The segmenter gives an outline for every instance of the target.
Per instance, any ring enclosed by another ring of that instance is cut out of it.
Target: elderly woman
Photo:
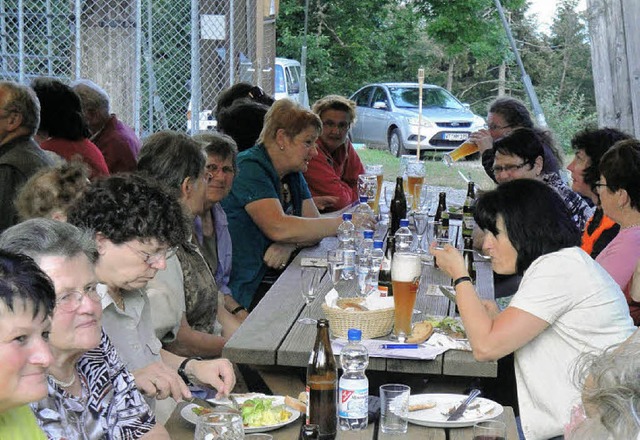
[[[604,249],[596,259],[619,285],[625,294],[632,317],[636,325],[640,324],[640,304],[632,299],[630,295],[630,282],[634,273],[636,264],[640,259],[640,182],[638,178],[640,174],[640,142],[634,139],[617,142],[615,146],[605,153],[600,162],[600,179],[595,184],[604,214],[620,225],[620,232]]]
[[[156,423],[153,413],[136,387],[133,376],[125,369],[113,346],[101,327],[102,308],[100,302],[103,294],[99,292],[98,283],[94,270],[94,263],[98,255],[95,244],[90,234],[66,223],[42,218],[25,221],[7,230],[0,236],[0,248],[29,255],[51,279],[55,287],[56,307],[51,322],[50,345],[55,360],[49,369],[48,396],[32,406],[40,425],[50,438],[114,439],[119,438],[169,438],[165,429]]]
[[[618,130],[611,128],[586,129],[576,134],[571,141],[572,147],[575,152],[574,160],[566,168],[571,172],[572,180],[572,189],[583,196],[589,198],[597,208],[585,226],[582,237],[582,249],[595,258],[619,232],[620,226],[603,213],[595,184],[600,179],[599,164],[603,154],[611,148],[616,142],[630,138],[630,136]]]
[[[493,270],[501,274],[522,274],[522,281],[509,306],[500,313],[478,297],[461,254],[449,244],[442,250],[431,248],[440,268],[453,278],[457,305],[476,360],[496,360],[514,352],[518,400],[523,429],[527,440],[547,439],[562,434],[564,424],[569,420],[571,408],[578,401],[580,394],[571,377],[571,368],[577,357],[584,352],[598,353],[607,347],[624,341],[635,329],[620,289],[606,272],[579,247],[580,235],[560,197],[551,188],[535,180],[521,179],[502,184],[478,199],[474,218],[485,233],[484,252],[490,256]]]
[[[88,177],[89,173],[86,164],[78,161],[73,161],[60,164],[54,167],[41,170],[29,179],[21,189],[16,198],[15,205],[21,220],[40,217],[50,218],[61,221],[66,221],[68,209],[90,184]]]
[[[69,211],[69,222],[94,232],[99,255],[95,267],[97,277],[107,290],[102,300],[103,328],[115,346],[126,367],[133,372],[138,388],[146,395],[164,399],[170,395],[177,400],[191,395],[185,383],[193,381],[215,387],[222,395],[229,393],[235,382],[232,366],[227,359],[205,361],[177,356],[164,350],[154,331],[149,301],[145,288],[158,271],[166,268],[168,258],[175,253],[175,247],[188,239],[189,228],[180,203],[157,184],[139,176],[121,175],[95,182]]]
[[[494,158],[493,143],[497,140],[508,135],[514,130],[521,128],[527,128],[535,131],[542,140],[544,152],[543,157],[543,172],[548,173],[558,173],[561,167],[562,161],[561,155],[555,146],[551,134],[536,127],[527,108],[523,102],[511,97],[500,97],[491,103],[488,110],[487,123],[488,129],[483,129],[471,134],[469,140],[477,144],[482,155],[482,162],[486,172],[494,181],[496,179],[492,169]]]
[[[312,198],[302,172],[306,171],[309,161],[318,154],[315,142],[322,130],[322,124],[318,116],[287,99],[276,101],[267,114],[264,127],[259,139],[259,144],[238,155],[238,170],[230,195],[221,202],[229,219],[229,228],[233,242],[234,252],[230,285],[234,298],[243,306],[251,310],[258,302],[284,268],[294,250],[298,247],[312,244],[327,236],[335,235],[341,219],[337,217],[321,218]],[[275,242],[283,245],[278,248],[269,247]]]
[[[54,361],[47,342],[50,328],[50,316],[54,307],[55,295],[51,282],[32,260],[25,256],[0,251],[0,360],[0,435],[1,439],[15,439],[26,438],[36,440],[45,440],[46,436],[39,427],[27,403],[41,399],[47,395],[47,369]]]

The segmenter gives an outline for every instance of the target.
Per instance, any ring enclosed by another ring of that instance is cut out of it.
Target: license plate
[[[456,141],[462,141],[466,140],[469,136],[468,133],[444,133],[443,138],[445,139],[443,140]]]

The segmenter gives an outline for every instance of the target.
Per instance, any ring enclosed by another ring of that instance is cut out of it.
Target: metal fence
[[[275,7],[278,1],[267,0],[0,0],[0,78],[28,84],[33,78],[41,76],[53,77],[66,81],[82,78],[92,79],[110,94],[112,111],[135,128],[141,136],[161,129],[188,130],[188,112],[206,119],[192,126],[192,130],[205,129],[213,123],[207,119],[221,90],[241,80],[258,84],[272,94],[273,84],[273,62],[275,54]]]

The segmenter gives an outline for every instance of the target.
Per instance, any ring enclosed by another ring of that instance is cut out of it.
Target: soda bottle
[[[410,252],[413,242],[413,235],[409,227],[409,223],[408,219],[401,219],[400,222],[400,226],[395,234],[395,252]]]
[[[338,228],[337,235],[339,242],[338,248],[344,251],[344,264],[341,277],[346,280],[352,280],[355,276],[356,253],[355,244],[355,226],[351,221],[352,217],[352,213],[345,213],[342,215],[343,221]]]
[[[375,220],[375,216],[373,211],[367,202],[369,197],[365,196],[360,196],[359,200],[360,202],[355,208],[353,212],[353,219],[354,223],[358,225],[356,228],[356,237],[358,238],[358,242],[356,243],[356,247],[359,247],[361,241],[367,224],[371,223]]]
[[[391,273],[391,263],[393,255],[395,248],[395,237],[389,234],[387,237],[385,254],[382,262],[378,278],[378,283],[379,287],[386,288],[387,292],[387,296],[393,296],[392,282]]]
[[[447,212],[446,197],[446,192],[440,192],[439,195],[439,200],[436,212],[434,217],[434,221],[438,222],[441,221],[443,213]]]
[[[342,350],[340,356],[343,373],[339,382],[339,405],[338,412],[340,430],[361,430],[366,428],[368,423],[368,405],[369,383],[365,373],[369,360],[368,352],[365,346],[361,344],[361,331],[357,329],[348,329],[348,343]]]
[[[337,433],[337,365],[332,350],[329,335],[329,323],[327,319],[319,319],[317,325],[317,335],[307,368],[307,380],[306,385],[307,401],[306,424],[318,424],[319,440],[333,440]]]
[[[375,240],[373,244],[373,249],[371,253],[371,261],[368,281],[367,285],[369,290],[378,290],[379,275],[384,257],[383,245],[384,243],[380,240]]]
[[[407,206],[405,194],[403,188],[403,177],[397,177],[396,184],[395,193],[390,206],[391,224],[389,232],[390,235],[394,235],[399,227],[401,219],[406,218],[407,212]]]
[[[470,181],[468,184],[468,189],[465,201],[463,207],[462,235],[464,237],[471,237],[475,226],[474,216],[475,204],[475,191],[474,182]]]

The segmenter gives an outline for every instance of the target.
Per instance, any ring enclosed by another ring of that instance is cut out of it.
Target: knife
[[[453,421],[457,420],[462,417],[465,411],[471,402],[482,393],[479,389],[473,389],[470,393],[466,400],[455,409],[447,419],[447,421]]]
[[[456,301],[456,295],[455,291],[452,287],[439,285],[439,288],[444,295],[446,297],[451,301],[455,303]]]
[[[193,396],[190,398],[186,398],[182,400],[205,408],[214,409],[221,409],[225,411],[239,413],[241,412],[239,410],[227,405],[217,404],[197,397]]]

